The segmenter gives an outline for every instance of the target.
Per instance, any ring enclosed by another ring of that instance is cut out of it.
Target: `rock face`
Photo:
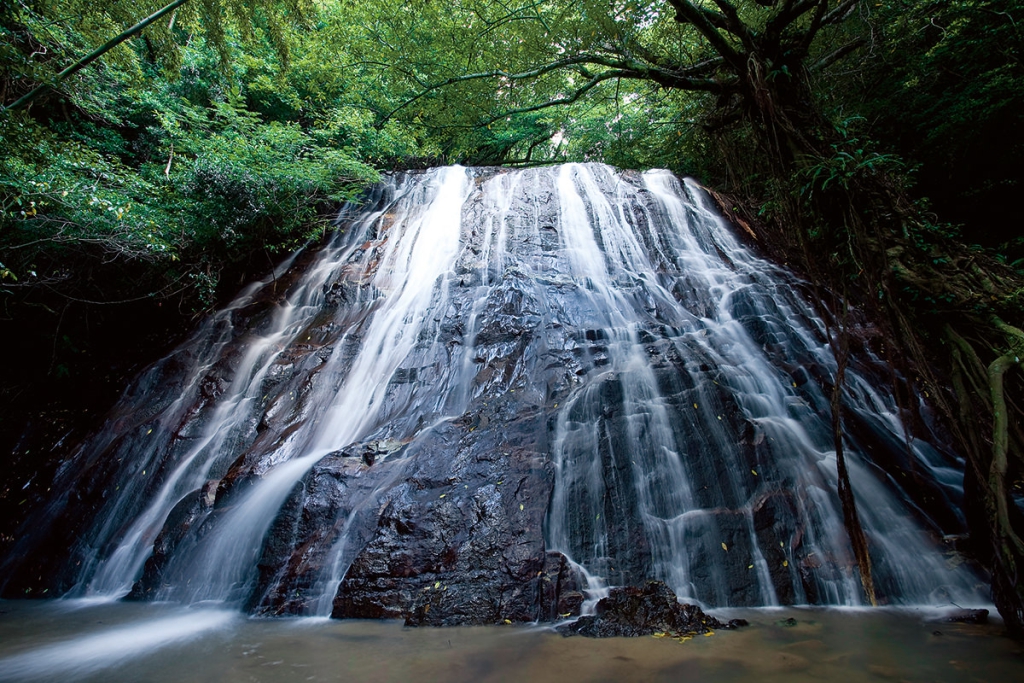
[[[490,418],[501,421],[503,429],[471,432],[454,425],[439,429],[436,437],[417,444],[418,454],[404,474],[404,481],[386,493],[371,539],[353,559],[333,603],[333,617],[402,618],[412,624],[493,623],[547,619],[557,613],[559,599],[576,587],[562,555],[544,551],[543,523],[552,480],[550,464],[544,456],[544,419],[540,413],[505,416],[499,404]],[[442,480],[433,477],[439,470],[450,474]],[[478,416],[462,421],[469,424]]]
[[[729,629],[747,625],[746,620],[736,619],[724,623],[706,614],[697,606],[679,603],[675,595],[662,581],[649,581],[642,587],[623,587],[611,589],[610,594],[597,603],[595,614],[581,617],[574,622],[558,627],[558,631],[565,635],[579,635],[589,637],[634,637],[661,633],[686,636],[708,633],[716,629]]]
[[[823,326],[801,283],[740,245],[697,188],[664,172],[630,173],[596,165],[524,170],[447,168],[393,177],[346,216],[330,243],[298,254],[203,323],[188,342],[140,376],[93,438],[82,444],[51,486],[56,496],[27,526],[0,570],[4,594],[101,594],[186,602],[220,601],[259,615],[315,614],[359,618],[396,618],[424,626],[556,620],[579,614],[588,588],[647,586],[613,591],[595,619],[577,621],[579,632],[610,633],[713,624],[694,608],[677,606],[671,591],[706,605],[857,604],[862,598],[836,495],[828,396],[835,367]],[[951,570],[935,537],[963,532],[957,511],[959,461],[929,429],[927,405],[901,411],[887,394],[893,380],[873,355],[871,328],[863,328],[843,394],[851,477],[871,549],[877,594],[890,603],[972,602],[977,581],[965,568]]]
[[[550,620],[563,613],[577,614],[583,596],[563,555],[546,551],[542,529],[552,484],[551,464],[544,455],[546,446],[545,414],[525,409],[515,400],[497,400],[483,412],[443,423],[387,459],[368,466],[355,458],[330,457],[318,463],[307,479],[307,490],[296,496],[272,529],[259,566],[267,568],[257,592],[265,597],[251,607],[258,613],[283,614],[310,611],[309,600],[320,598],[317,582],[327,561],[346,564],[330,613],[338,618],[397,618],[415,625],[477,624]],[[303,553],[294,540],[309,538],[315,528],[323,534],[343,531],[351,545],[334,558]],[[308,488],[327,492],[329,504],[315,503]],[[482,430],[472,426],[487,420],[501,425],[501,429]],[[353,491],[353,479],[376,482]],[[347,529],[335,529],[338,517],[346,520]],[[310,528],[296,533],[296,525]]]

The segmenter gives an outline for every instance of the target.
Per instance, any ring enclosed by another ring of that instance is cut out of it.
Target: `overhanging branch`
[[[801,16],[812,9],[819,4],[823,0],[788,0],[778,12],[778,13],[769,20],[766,26],[765,33],[769,36],[771,40],[777,40],[787,28]]]
[[[725,24],[727,31],[739,38],[745,49],[751,51],[755,49],[754,40],[755,35],[751,28],[740,19],[736,7],[731,3],[726,0],[713,0],[719,8],[726,19]]]
[[[589,78],[588,82],[568,96],[528,107],[508,111],[487,121],[480,125],[488,125],[509,115],[525,113],[563,104],[570,104],[601,82],[614,78],[652,81],[664,87],[709,92],[722,92],[725,88],[721,82],[702,76],[713,71],[723,62],[722,57],[704,61],[689,67],[675,68],[671,65],[652,66],[627,58],[588,54],[558,60],[527,71],[512,73],[502,70],[495,70],[452,77],[428,87],[403,102],[385,115],[379,125],[383,125],[400,111],[432,92],[459,83],[491,78],[503,78],[510,81],[534,79],[561,69],[571,68]],[[607,67],[611,70],[595,74],[585,68],[589,66]]]
[[[552,62],[525,72],[512,73],[502,70],[493,70],[449,78],[441,82],[425,87],[422,91],[405,101],[386,115],[382,121],[381,126],[397,113],[411,104],[434,91],[459,83],[491,78],[504,78],[510,80],[522,80],[536,78],[560,69],[576,65],[594,64],[615,67],[622,66],[618,62],[600,56],[590,55],[580,55]]]
[[[174,1],[115,37],[62,71],[56,77],[55,82],[59,83],[91,63],[111,49],[137,34],[150,25],[187,2],[189,0],[174,0]],[[3,109],[10,110],[24,107],[50,86],[49,82],[38,86],[22,97]]]
[[[602,82],[617,78],[637,78],[636,74],[631,74],[625,70],[610,70],[596,76],[571,94],[535,105],[506,111],[479,124],[480,127],[490,125],[497,121],[510,116],[538,111],[547,108],[575,103],[584,95]]]
[[[860,0],[845,0],[824,16],[821,22],[824,27],[841,21],[848,17]]]
[[[738,72],[742,73],[745,68],[745,60],[732,46],[729,42],[710,22],[706,14],[709,10],[704,10],[696,6],[688,0],[669,0],[671,5],[677,10],[676,20],[684,19],[693,25],[711,44],[714,49]]]
[[[861,47],[867,43],[866,37],[859,37],[818,60],[809,68],[813,71],[824,69],[838,61]]]

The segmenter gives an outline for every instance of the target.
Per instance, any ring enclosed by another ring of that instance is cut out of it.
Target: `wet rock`
[[[613,588],[607,597],[598,602],[595,615],[581,617],[573,623],[560,626],[557,630],[564,635],[580,635],[588,637],[633,637],[663,633],[690,635],[708,633],[714,629],[733,628],[746,625],[746,621],[738,620],[724,623],[705,613],[697,606],[679,603],[675,595],[662,581],[649,581],[642,587],[627,587]]]
[[[360,460],[368,466],[372,466],[377,462],[391,456],[399,451],[406,445],[407,441],[384,438],[352,444],[343,449],[328,454],[327,458],[352,458]]]
[[[152,554],[146,561],[142,576],[135,584],[125,600],[150,600],[156,598],[161,584],[161,571],[181,544],[187,540],[191,531],[204,520],[208,511],[204,501],[209,497],[209,489],[217,482],[209,482],[201,490],[193,492],[186,496],[172,509],[162,530],[155,540]]]
[[[216,501],[216,496],[219,485],[219,480],[208,480],[202,488],[200,496],[200,505],[202,509],[212,509]]]
[[[989,611],[986,609],[962,609],[947,615],[942,618],[943,622],[953,623],[982,624],[988,623],[988,617]]]
[[[563,555],[544,550],[543,521],[551,484],[550,466],[543,455],[543,413],[519,411],[518,419],[503,420],[501,407],[497,405],[491,428],[475,429],[482,423],[478,416],[443,425],[410,444],[403,453],[404,481],[382,496],[374,528],[368,531],[369,539],[353,559],[335,598],[332,616],[339,618],[401,618],[409,625],[478,624],[551,620],[565,614],[577,614],[583,597],[574,573]],[[391,467],[399,467],[399,461],[389,462]]]

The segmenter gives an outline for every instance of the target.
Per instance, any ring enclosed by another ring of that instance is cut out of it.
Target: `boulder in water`
[[[988,622],[989,611],[986,609],[961,609],[945,616],[941,621],[952,623],[983,624]]]
[[[745,620],[737,619],[724,623],[702,611],[698,606],[679,603],[675,594],[662,581],[649,581],[642,588],[630,586],[611,589],[609,596],[599,601],[596,607],[596,614],[581,617],[573,623],[561,626],[557,630],[565,636],[578,635],[589,637],[633,637],[665,633],[682,636],[711,633],[715,629],[727,629],[748,625]]]

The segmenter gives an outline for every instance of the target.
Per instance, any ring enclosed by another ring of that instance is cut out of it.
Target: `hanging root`
[[[832,426],[837,465],[837,488],[843,514],[844,524],[851,542],[864,592],[870,604],[874,607],[878,605],[873,581],[871,563],[867,540],[860,523],[846,465],[844,452],[841,405],[841,395],[849,351],[849,338],[846,325],[844,308],[844,320],[839,331],[839,347],[835,352],[837,363],[837,373],[831,396]]]
[[[1006,478],[1008,467],[1009,436],[1008,431],[1009,422],[1004,389],[1004,376],[1007,371],[1020,363],[1020,356],[1024,348],[1024,332],[1005,323],[993,315],[993,324],[1010,338],[1010,351],[995,359],[988,367],[987,371],[993,415],[992,456],[988,476],[988,486],[994,501],[997,540],[1001,543],[1011,545],[1013,551],[1009,556],[1024,557],[1024,544],[1012,527],[1009,517],[1009,506],[1006,493]]]
[[[1017,364],[1018,360],[1012,352],[995,359],[988,367],[988,373],[993,409],[993,430],[992,459],[989,470],[988,483],[995,505],[997,534],[1004,540],[1012,543],[1018,553],[1024,555],[1024,545],[1010,525],[1005,482],[1008,466],[1008,422],[1003,379],[1007,370]]]
[[[1024,583],[1020,574],[1024,568],[1024,543],[1014,526],[1012,505],[1009,501],[1007,480],[1012,456],[1020,463],[1020,448],[1011,438],[1012,416],[1020,413],[1006,398],[1005,375],[1024,358],[1024,332],[992,314],[985,325],[989,333],[979,343],[999,353],[987,366],[970,342],[947,325],[944,334],[953,344],[953,384],[960,402],[961,422],[965,427],[968,461],[976,486],[980,509],[984,511],[993,577],[993,596],[1011,632],[1019,636],[1024,634]],[[982,414],[991,414],[991,432],[985,433],[986,422],[977,419],[979,409]],[[1001,333],[1003,339],[995,341]]]

